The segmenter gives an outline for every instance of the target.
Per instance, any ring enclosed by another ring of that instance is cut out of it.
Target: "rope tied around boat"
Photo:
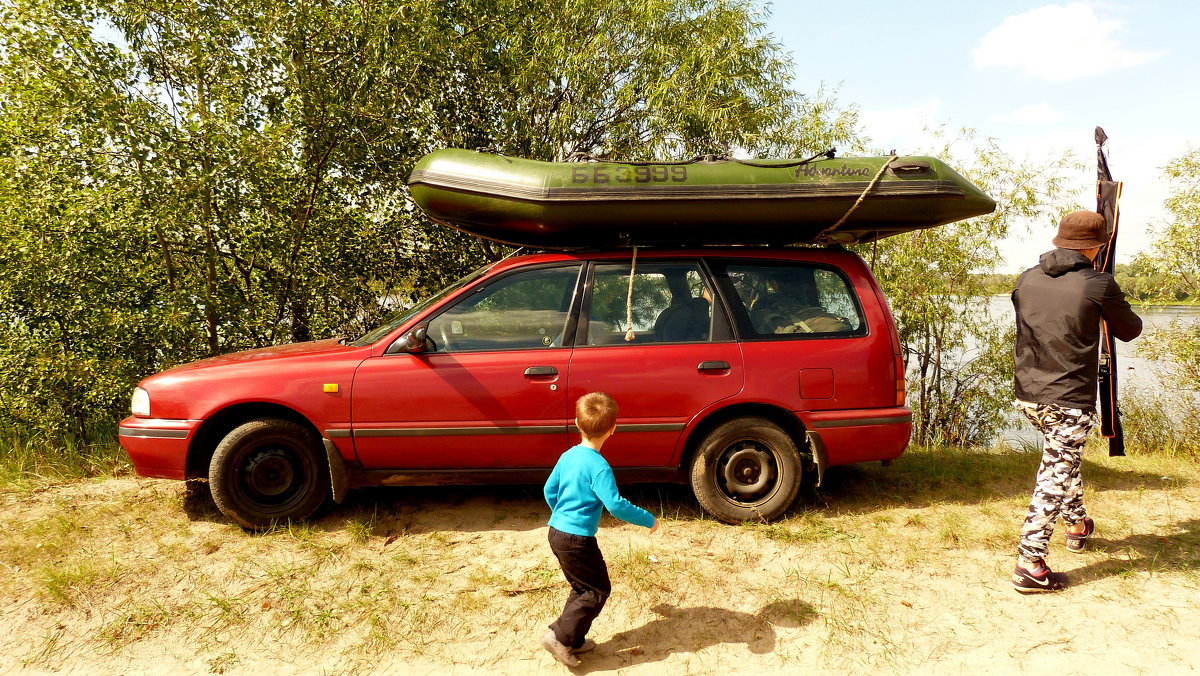
[[[627,331],[625,337],[625,342],[631,342],[635,340],[635,334],[633,324],[633,315],[632,300],[634,285],[634,281],[636,270],[637,251],[638,247],[635,245],[632,249],[632,259],[627,296]]]
[[[595,156],[589,153],[580,151],[573,153],[567,158],[567,162],[601,162],[634,166],[680,166],[701,163],[707,163],[730,162],[758,168],[791,168],[808,164],[821,158],[828,159],[833,159],[836,153],[836,148],[831,148],[804,159],[783,163],[773,163],[739,159],[728,155],[716,154],[697,155],[688,160],[670,161],[615,161]]]
[[[868,194],[878,183],[883,175],[894,161],[899,157],[895,152],[884,162],[879,170],[854,203],[837,222],[820,232],[814,237],[813,242],[820,244],[829,244],[834,242],[830,234],[845,222],[864,200]]]

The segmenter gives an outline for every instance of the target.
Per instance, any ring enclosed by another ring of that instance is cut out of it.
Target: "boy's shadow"
[[[757,615],[713,607],[678,608],[667,604],[660,604],[650,609],[661,617],[640,627],[615,634],[610,640],[597,644],[594,654],[584,656],[582,665],[575,669],[576,673],[586,673],[627,667],[633,665],[663,660],[675,653],[692,653],[720,643],[745,643],[752,654],[765,654],[774,651],[776,641],[775,626],[800,627],[817,617],[816,611],[806,603],[793,599],[768,604]]]
[[[1120,540],[1107,540],[1097,537],[1089,538],[1088,549],[1101,549],[1110,556],[1073,570],[1068,571],[1073,584],[1083,584],[1131,572],[1192,572],[1200,570],[1200,558],[1195,554],[1200,545],[1200,520],[1192,519],[1175,525],[1181,532],[1165,536],[1146,534],[1134,534]]]

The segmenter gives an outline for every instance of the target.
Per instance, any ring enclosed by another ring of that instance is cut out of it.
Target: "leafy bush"
[[[461,2],[214,2],[188,12],[164,2],[20,0],[0,4],[0,268],[0,374],[10,385],[0,395],[0,428],[33,439],[88,439],[111,432],[139,378],[175,364],[244,348],[357,333],[377,322],[390,306],[428,293],[504,252],[423,218],[407,196],[405,180],[414,161],[434,147],[478,147],[549,160],[580,152],[634,159],[687,156],[735,148],[758,154],[805,155],[851,139],[855,118],[822,96],[803,97],[791,90],[791,62],[763,31],[763,16],[751,0],[655,0],[639,3],[561,3],[542,0],[465,0]]]

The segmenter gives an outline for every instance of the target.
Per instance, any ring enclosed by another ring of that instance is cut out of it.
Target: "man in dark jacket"
[[[1094,270],[1093,262],[1104,243],[1105,221],[1099,213],[1078,210],[1063,217],[1053,243],[1057,248],[1042,255],[1039,264],[1021,274],[1012,298],[1016,312],[1015,387],[1017,405],[1044,437],[1044,449],[1031,504],[1021,532],[1017,565],[1012,576],[1013,588],[1022,593],[1056,591],[1067,587],[1067,575],[1051,572],[1045,561],[1055,522],[1060,515],[1067,527],[1066,544],[1069,551],[1082,552],[1095,525],[1085,512],[1080,467],[1083,447],[1095,419],[1100,321],[1106,321],[1113,335],[1124,342],[1139,336],[1142,325],[1112,275]]]

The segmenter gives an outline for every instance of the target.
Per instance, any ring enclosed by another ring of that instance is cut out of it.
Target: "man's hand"
[[[659,519],[655,518],[654,523],[650,528],[650,534],[652,535],[659,529],[660,523]]]

